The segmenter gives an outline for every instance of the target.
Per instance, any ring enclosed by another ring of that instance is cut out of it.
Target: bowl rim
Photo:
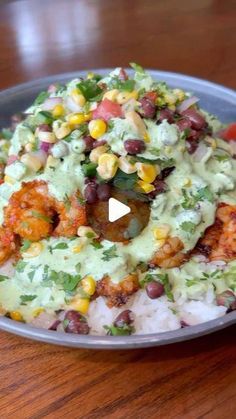
[[[236,310],[218,318],[192,326],[166,332],[141,335],[123,336],[116,336],[80,335],[62,333],[34,327],[28,324],[17,322],[6,317],[0,316],[0,330],[34,340],[62,346],[66,346],[80,348],[103,349],[128,349],[141,348],[164,345],[193,339],[220,330],[236,323]],[[111,71],[115,68],[95,68],[63,73],[55,74],[12,86],[0,91],[0,101],[7,95],[8,99],[17,95],[23,95],[35,88],[42,89],[42,85],[46,85],[57,81],[66,81],[81,76],[85,75],[88,71],[106,73]],[[207,88],[211,90],[211,96],[224,95],[228,101],[235,105],[236,103],[236,92],[232,89],[216,83],[203,79],[179,73],[152,69],[146,69],[150,74],[163,80],[170,78],[178,83],[185,82],[192,86],[190,90],[194,90],[194,86],[202,87],[204,93]],[[126,69],[130,74],[133,70]]]

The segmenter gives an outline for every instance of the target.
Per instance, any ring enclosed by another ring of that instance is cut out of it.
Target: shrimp
[[[16,246],[14,234],[7,229],[2,227],[0,227],[0,264],[2,264],[12,256],[12,255],[16,250],[17,246]]]
[[[31,182],[23,183],[21,189],[12,195],[7,206],[4,211],[4,225],[11,231],[23,239],[27,239],[31,241],[38,241],[52,235],[57,236],[70,237],[75,235],[79,226],[86,224],[86,216],[85,207],[80,204],[76,193],[65,203],[57,200],[49,194],[46,182],[36,180]]]
[[[128,301],[128,297],[135,293],[139,288],[138,276],[137,273],[132,273],[127,276],[118,284],[113,283],[110,277],[106,276],[97,282],[96,291],[97,296],[103,296],[107,297],[107,304],[110,308],[114,306],[118,307],[124,304]]]
[[[236,255],[236,206],[223,204],[220,204],[216,212],[216,219],[214,224],[207,229],[203,238],[199,242],[196,247],[196,251],[199,250],[202,254],[206,248],[207,254],[210,260],[220,260],[229,261],[235,259]]]
[[[152,265],[157,266],[168,269],[171,268],[180,266],[185,260],[187,256],[183,253],[180,251],[183,250],[184,246],[181,240],[177,237],[171,237],[169,238],[168,238],[163,246],[155,252],[155,253],[149,264],[152,266]]]

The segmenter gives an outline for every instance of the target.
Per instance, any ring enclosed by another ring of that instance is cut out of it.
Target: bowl
[[[69,334],[41,329],[0,316],[0,329],[23,337],[54,344],[71,347],[101,349],[130,349],[163,345],[196,338],[213,332],[219,330],[236,323],[236,310],[220,318],[193,326],[167,332],[142,335],[124,336],[97,336]],[[236,92],[223,86],[204,80],[175,73],[152,70],[148,71],[154,79],[167,82],[172,87],[178,87],[193,93],[200,98],[201,107],[205,109],[209,112],[218,116],[220,120],[226,123],[231,122],[236,120]],[[18,85],[0,92],[0,128],[9,125],[10,115],[23,110],[29,106],[40,91],[45,90],[51,84],[58,82],[64,83],[76,77],[83,76],[89,71],[97,73],[105,74],[113,69],[106,68],[104,69],[95,69],[55,75]],[[130,69],[126,71],[130,74]]]

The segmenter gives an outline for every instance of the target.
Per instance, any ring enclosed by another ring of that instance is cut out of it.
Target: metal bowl
[[[142,335],[111,337],[113,336],[96,336],[76,335],[56,332],[43,329],[39,329],[23,323],[16,322],[4,317],[0,317],[0,329],[28,338],[49,343],[73,347],[113,349],[119,349],[135,348],[157,346],[192,339],[221,329],[236,323],[236,310],[220,318],[197,325],[168,332]],[[171,87],[178,87],[188,91],[193,92],[201,99],[201,106],[211,113],[216,115],[224,122],[236,121],[236,92],[232,90],[205,80],[174,73],[160,71],[150,70],[150,74],[157,80],[166,81]],[[23,110],[30,105],[38,93],[48,87],[51,83],[60,82],[62,83],[79,76],[84,76],[87,71],[69,73],[51,76],[13,87],[0,92],[0,127],[7,126],[11,115],[19,111]],[[98,73],[105,74],[113,69],[100,69],[88,70]]]

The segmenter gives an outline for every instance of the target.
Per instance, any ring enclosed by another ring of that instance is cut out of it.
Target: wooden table
[[[235,327],[231,328],[197,340],[165,347],[143,350],[106,352],[68,349],[28,341],[4,333],[0,334],[0,414],[1,418],[100,418],[231,418],[235,417],[236,376]],[[235,29],[236,15],[236,0],[135,0],[39,0],[7,2],[0,0],[0,88],[51,74],[93,67],[125,65],[132,60],[149,67],[186,73],[216,81],[236,89],[236,33]]]

